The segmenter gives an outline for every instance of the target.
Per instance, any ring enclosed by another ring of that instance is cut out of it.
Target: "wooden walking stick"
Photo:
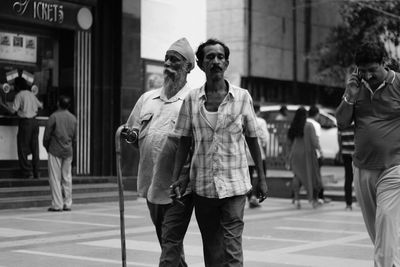
[[[120,221],[120,228],[121,242],[122,264],[123,267],[126,267],[126,252],[125,231],[124,208],[124,194],[123,192],[124,188],[122,179],[121,160],[121,132],[125,125],[121,125],[117,130],[115,136],[116,161],[117,177],[118,186],[119,190],[119,199]]]

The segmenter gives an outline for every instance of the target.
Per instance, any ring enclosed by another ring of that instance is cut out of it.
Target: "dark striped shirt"
[[[348,154],[352,155],[354,152],[355,147],[354,144],[354,125],[351,125],[351,126],[347,128],[340,131],[338,132],[339,136],[341,151],[342,154]]]

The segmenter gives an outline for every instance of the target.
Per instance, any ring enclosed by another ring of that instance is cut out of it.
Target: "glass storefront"
[[[6,87],[9,84],[9,93],[7,89],[0,92],[3,102],[11,106],[17,92],[14,89],[14,79],[18,76],[25,78],[30,89],[37,94],[38,99],[44,104],[44,108],[40,110],[38,116],[49,116],[54,109],[55,111],[59,85],[59,40],[50,37],[34,35],[20,34],[17,32],[8,32],[0,29],[0,84]],[[0,115],[8,115],[6,111],[2,110]],[[16,43],[15,40],[19,40],[20,43]]]
[[[21,77],[25,79],[29,90],[35,93],[37,97],[43,104],[36,117],[39,123],[39,147],[40,167],[44,172],[47,168],[47,153],[42,144],[43,134],[48,117],[57,109],[57,100],[60,95],[68,95],[73,99],[70,111],[78,116],[80,133],[76,150],[78,155],[86,155],[84,159],[77,159],[79,167],[87,163],[90,156],[90,139],[83,133],[89,133],[90,124],[82,124],[82,121],[87,121],[88,114],[80,112],[90,98],[90,82],[84,82],[91,80],[90,69],[91,63],[88,59],[91,51],[90,41],[93,19],[90,6],[83,6],[73,2],[45,0],[41,1],[28,1],[6,0],[0,2],[0,100],[11,108],[17,93],[14,83],[16,77]],[[10,177],[18,174],[18,167],[17,144],[16,140],[19,118],[15,115],[10,114],[9,110],[0,107],[0,172]],[[90,173],[90,165],[82,167],[84,173]],[[85,36],[85,42],[80,42],[79,36]],[[84,44],[86,49],[81,49]],[[89,1],[86,3],[95,4]]]

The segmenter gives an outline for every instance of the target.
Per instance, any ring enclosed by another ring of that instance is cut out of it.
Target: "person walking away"
[[[269,133],[266,122],[260,115],[260,104],[254,104],[254,110],[256,114],[258,143],[260,147],[260,150],[262,159],[263,169],[266,177],[267,166],[266,168],[266,151],[269,141]],[[254,174],[256,171],[255,163],[250,154],[250,153],[247,147],[246,152],[249,167],[250,179],[253,180],[254,178]],[[257,197],[252,190],[248,195],[249,208],[253,208],[260,207],[260,204]]]
[[[274,138],[272,139],[277,139],[278,142],[277,147],[273,146],[274,147],[271,153],[277,156],[278,157],[282,155],[286,158],[288,153],[287,154],[288,149],[286,139],[287,141],[287,132],[289,120],[290,120],[288,114],[288,109],[286,105],[281,105],[280,110],[279,108],[279,112],[275,117],[273,122],[272,120],[272,125],[275,129],[274,130]]]
[[[136,103],[126,123],[127,128],[121,133],[124,138],[138,146],[140,154],[137,185],[139,196],[146,199],[151,219],[155,227],[159,243],[162,251],[160,257],[159,266],[169,267],[174,266],[187,266],[184,255],[183,240],[192,215],[193,207],[192,195],[189,188],[180,200],[172,202],[169,187],[173,180],[171,180],[175,156],[179,138],[173,134],[174,126],[178,116],[183,100],[191,90],[187,84],[187,76],[194,67],[195,62],[193,50],[186,38],[181,38],[172,44],[166,52],[164,63],[164,84],[162,88],[149,91],[143,94]],[[186,158],[186,164],[182,176],[189,176],[189,162]]]
[[[346,210],[352,210],[352,205],[353,199],[352,195],[353,187],[353,175],[352,158],[354,151],[354,126],[353,124],[343,130],[339,130],[338,133],[340,152],[343,160],[345,175],[344,191],[345,193]]]
[[[48,211],[71,211],[72,203],[72,170],[73,148],[76,143],[77,119],[68,109],[71,103],[71,98],[62,94],[58,101],[58,108],[49,118],[45,130],[43,138],[43,145],[46,149],[48,153],[48,162],[49,178],[52,200],[51,206],[48,209]]]
[[[374,259],[375,267],[387,267],[400,266],[400,237],[399,233],[400,225],[400,113],[399,105],[400,101],[400,74],[385,68],[385,59],[387,55],[384,44],[379,41],[362,42],[356,49],[354,60],[356,67],[347,82],[345,91],[341,102],[336,111],[337,122],[340,129],[345,129],[354,122],[355,127],[354,132],[355,149],[353,157],[354,185],[357,200],[360,206],[368,233],[374,245]]]
[[[294,198],[296,206],[299,210],[301,207],[299,195],[301,185],[303,185],[307,192],[308,199],[314,208],[318,207],[318,195],[322,185],[316,150],[320,150],[319,140],[315,132],[315,129],[311,122],[307,121],[307,112],[304,107],[300,107],[296,112],[288,131],[288,139],[290,148],[289,157],[290,167],[294,174],[292,185],[294,194]]]
[[[2,105],[10,114],[17,114],[19,120],[17,138],[17,146],[18,158],[20,169],[24,178],[31,179],[38,179],[40,175],[39,172],[39,137],[39,125],[36,117],[39,109],[43,108],[43,105],[29,89],[26,80],[19,76],[14,79],[14,86],[17,92],[11,109],[2,103]],[[28,154],[32,154],[32,162],[28,160]]]
[[[171,190],[178,199],[188,186],[189,177],[180,177],[181,170],[193,141],[194,151],[191,165],[190,180],[192,184],[196,219],[202,236],[205,266],[243,266],[242,234],[244,226],[243,216],[246,199],[246,195],[252,188],[261,202],[267,197],[267,186],[263,169],[260,148],[257,140],[256,123],[256,118],[251,97],[247,90],[236,87],[225,80],[224,74],[229,64],[229,48],[221,41],[214,39],[209,39],[198,47],[196,54],[198,67],[206,74],[206,83],[201,87],[191,91],[185,99],[179,114],[175,129],[180,138],[173,175],[174,182],[171,186]],[[252,157],[255,162],[258,175],[251,186],[245,149],[245,141],[248,146]]]
[[[314,127],[316,135],[317,135],[318,141],[320,140],[321,132],[321,126],[319,122],[318,123],[319,115],[319,108],[313,104],[308,111],[308,116],[307,121],[312,123]],[[321,188],[319,192],[318,199],[319,203],[321,204],[330,202],[330,199],[324,197],[324,188],[322,182],[321,184]],[[321,148],[316,150],[318,160],[319,170],[321,173],[321,168],[323,164],[324,158],[324,156]]]

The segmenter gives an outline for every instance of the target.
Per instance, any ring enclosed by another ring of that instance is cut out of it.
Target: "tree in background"
[[[324,80],[335,86],[343,86],[347,74],[352,71],[353,57],[356,47],[363,41],[369,41],[380,40],[385,43],[390,57],[398,60],[400,55],[392,52],[400,46],[400,0],[344,0],[340,5],[339,11],[343,21],[341,24],[333,28],[325,42],[320,44],[317,49],[312,58],[317,61],[319,78]]]

